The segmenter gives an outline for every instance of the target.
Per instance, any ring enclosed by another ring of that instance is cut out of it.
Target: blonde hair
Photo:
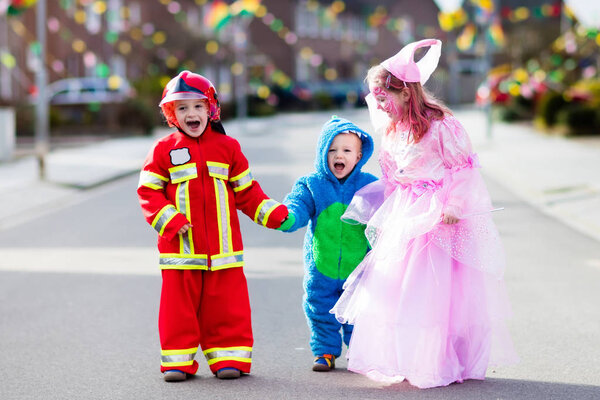
[[[449,109],[443,105],[418,82],[405,82],[396,77],[379,64],[370,68],[365,79],[369,85],[377,86],[389,92],[398,94],[407,89],[410,96],[407,105],[407,114],[404,116],[400,116],[400,121],[409,125],[414,141],[419,142],[429,129],[433,120],[442,120],[446,114],[451,114]]]

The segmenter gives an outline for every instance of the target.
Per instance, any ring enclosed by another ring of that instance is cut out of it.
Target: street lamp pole
[[[486,80],[489,76],[490,71],[492,67],[493,57],[493,44],[489,34],[485,38],[485,54],[484,56],[485,64],[484,73],[485,71]],[[492,130],[493,126],[492,110],[491,93],[488,93],[488,98],[485,105],[486,123],[486,136],[488,140],[492,139],[493,134]],[[491,0],[491,6],[492,10],[490,15],[489,15],[485,25],[485,30],[489,31],[497,14],[496,15],[497,0]],[[491,91],[491,88],[487,89]]]
[[[35,150],[37,155],[39,168],[39,177],[42,181],[46,179],[46,171],[45,158],[49,149],[49,130],[47,88],[46,57],[46,0],[37,0],[36,26],[39,49],[36,76],[37,95],[36,112],[35,137]]]
[[[491,93],[488,93],[488,98],[485,104],[486,122],[486,136],[488,140],[492,140],[492,108]],[[490,40],[486,38],[485,53],[485,69],[486,79],[490,78],[489,77],[489,73],[491,69],[492,59],[492,54]],[[491,87],[487,89],[491,92]]]
[[[247,93],[247,81],[248,77],[247,72],[247,51],[249,30],[248,32],[249,19],[242,16],[236,16],[234,22],[235,26],[234,37],[234,45],[235,57],[236,63],[242,68],[236,76],[235,92],[237,117],[243,124],[248,114]]]

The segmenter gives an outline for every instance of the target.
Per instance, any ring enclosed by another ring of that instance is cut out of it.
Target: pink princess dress
[[[332,310],[339,321],[355,324],[348,352],[348,369],[382,382],[392,383],[407,379],[411,384],[420,388],[443,386],[468,379],[484,379],[488,366],[514,363],[518,360],[504,321],[511,315],[503,279],[505,263],[504,253],[497,230],[491,218],[492,205],[468,137],[462,126],[453,116],[448,115],[442,120],[434,120],[429,130],[417,144],[411,140],[409,133],[399,128],[383,136],[379,159],[384,177],[358,191],[342,218],[348,222],[366,224],[366,234],[373,248],[346,281],[344,292]],[[457,224],[449,225],[440,222],[445,211],[461,219]]]

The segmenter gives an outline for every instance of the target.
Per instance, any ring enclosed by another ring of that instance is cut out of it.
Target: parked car
[[[98,77],[89,77],[69,78],[53,82],[47,87],[48,98],[51,105],[74,105],[96,103],[121,103],[129,99],[133,96],[133,91],[129,82],[124,78],[116,76],[106,78]]]
[[[356,107],[365,105],[364,98],[368,92],[366,84],[360,80],[341,80],[337,81],[328,81],[298,82],[293,89],[293,93],[301,100],[308,101],[318,99],[322,100],[327,99],[331,102],[333,107],[340,107],[349,106]]]
[[[351,107],[358,107],[366,105],[364,98],[369,91],[365,83],[359,80],[340,80],[338,81],[306,81],[296,82],[290,89],[283,89],[279,87],[274,88],[273,93],[279,98],[278,109],[283,110],[302,110],[325,109]]]

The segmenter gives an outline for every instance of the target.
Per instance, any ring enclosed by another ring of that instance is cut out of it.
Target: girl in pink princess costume
[[[498,232],[491,218],[492,205],[487,189],[477,169],[479,165],[466,132],[451,112],[428,95],[422,86],[436,68],[441,52],[441,41],[427,39],[406,45],[399,53],[369,70],[367,77],[370,91],[367,101],[375,128],[384,127],[379,157],[383,178],[358,191],[342,218],[345,222],[366,224],[366,234],[372,249],[347,280],[344,293],[331,311],[339,321],[355,324],[348,352],[348,369],[382,382],[395,383],[405,379],[418,388],[443,386],[469,379],[484,380],[488,366],[514,363],[518,360],[504,321],[511,315],[503,279],[505,259]],[[416,49],[430,47],[418,63],[414,61]]]

